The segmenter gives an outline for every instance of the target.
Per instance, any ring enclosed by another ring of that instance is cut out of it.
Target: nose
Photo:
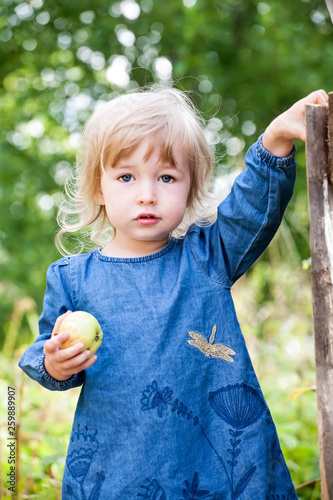
[[[147,180],[142,182],[141,182],[138,187],[137,200],[137,204],[142,205],[155,205],[157,201],[156,189],[155,189],[153,181]]]

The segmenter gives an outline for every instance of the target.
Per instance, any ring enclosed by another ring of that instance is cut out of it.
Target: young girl
[[[328,104],[325,91],[314,92],[275,119],[246,155],[246,168],[235,181],[230,195],[220,204],[215,222],[191,224],[182,238],[171,236],[181,223],[196,216],[207,194],[212,176],[212,156],[201,123],[189,101],[179,91],[167,89],[131,93],[117,98],[98,109],[86,124],[77,169],[77,184],[73,196],[77,217],[70,225],[63,216],[63,232],[92,227],[91,238],[100,247],[86,254],[65,257],[49,267],[43,313],[40,319],[40,335],[21,357],[20,366],[31,377],[50,390],[63,390],[82,385],[69,444],[63,483],[63,500],[132,500],[136,499],[185,500],[202,498],[223,500],[293,500],[297,498],[279,444],[274,424],[253,369],[236,316],[230,290],[235,281],[250,267],[268,245],[277,230],[293,189],[295,170],[293,138],[305,140],[304,107],[306,103]],[[81,343],[60,351],[59,346],[69,336],[65,333],[51,337],[52,331],[57,332],[64,317],[76,310],[88,311],[98,319],[105,335],[98,353],[91,359]]]

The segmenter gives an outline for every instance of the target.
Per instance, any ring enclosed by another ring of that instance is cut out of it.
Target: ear
[[[95,197],[95,202],[96,200],[97,204],[101,205],[105,205],[104,196],[101,188],[99,188]]]

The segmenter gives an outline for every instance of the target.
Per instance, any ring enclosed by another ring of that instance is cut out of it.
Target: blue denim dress
[[[237,500],[293,500],[297,499],[280,447],[275,427],[252,366],[235,312],[230,290],[234,282],[253,264],[269,243],[279,226],[285,208],[292,194],[295,177],[294,151],[288,158],[273,157],[262,147],[260,138],[246,154],[246,169],[237,177],[230,195],[219,205],[217,222],[207,227],[191,226],[184,239],[171,238],[167,246],[158,253],[138,258],[113,258],[105,256],[98,250],[86,254],[61,259],[49,268],[43,314],[40,319],[40,335],[21,357],[20,366],[28,375],[50,390],[63,390],[82,385],[69,444],[63,481],[63,500],[189,500],[194,499]],[[97,362],[93,366],[63,382],[56,381],[45,372],[43,346],[50,337],[56,318],[68,310],[84,310],[93,314],[100,322],[104,335]]]

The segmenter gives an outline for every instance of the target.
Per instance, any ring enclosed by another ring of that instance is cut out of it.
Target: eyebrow
[[[137,167],[136,163],[127,162],[126,159],[122,159],[124,160],[119,160],[112,168],[124,169],[129,168],[134,169]],[[159,168],[163,169],[176,170],[182,170],[176,162],[172,164],[167,161],[165,162],[156,164]]]

